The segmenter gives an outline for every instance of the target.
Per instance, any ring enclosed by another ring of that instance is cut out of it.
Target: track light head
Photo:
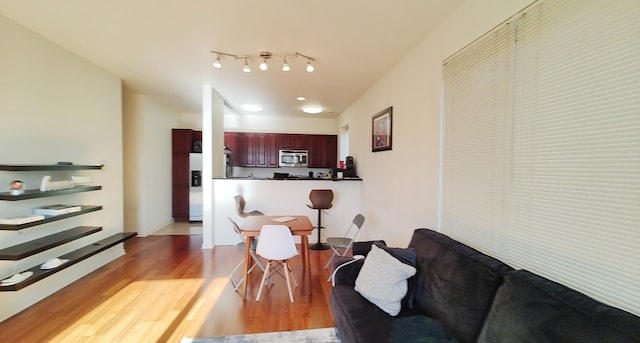
[[[285,72],[290,71],[290,67],[287,62],[286,57],[283,57],[283,61],[282,70],[283,71]]]
[[[306,71],[310,73],[314,71],[315,69],[313,65],[311,64],[311,60],[308,60],[306,67]]]
[[[214,63],[213,64],[214,67],[220,69],[222,67],[220,57],[219,53]]]
[[[245,61],[242,71],[246,73],[250,73],[251,71],[250,67],[249,67],[247,59],[245,59]]]
[[[268,69],[267,60],[265,59],[264,58],[263,62],[260,63],[259,68],[264,71],[266,71]]]

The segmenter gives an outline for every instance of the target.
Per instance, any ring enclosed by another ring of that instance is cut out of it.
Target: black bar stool
[[[330,209],[332,207],[333,193],[332,189],[312,189],[309,195],[309,198],[312,204],[307,207],[318,210],[317,229],[317,243],[310,245],[310,249],[315,250],[326,250],[330,248],[327,244],[321,243],[321,229],[325,228],[321,224],[321,216],[322,210]]]

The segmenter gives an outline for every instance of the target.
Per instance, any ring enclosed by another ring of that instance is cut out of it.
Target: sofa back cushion
[[[484,254],[445,235],[429,229],[416,229],[409,245],[416,253],[416,267],[414,305],[424,311],[429,317],[440,320],[443,324],[447,333],[461,342],[475,342],[492,302],[497,289],[501,285],[503,274],[512,268],[500,261]]]
[[[479,342],[532,342],[594,343],[610,342],[623,343],[640,342],[640,317],[597,301],[577,291],[527,271],[522,270],[508,273],[502,286],[498,291],[495,299],[479,338]]]

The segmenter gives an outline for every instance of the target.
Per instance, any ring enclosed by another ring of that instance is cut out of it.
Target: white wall
[[[203,131],[202,113],[180,113],[180,122],[176,128],[193,129],[191,130]]]
[[[316,118],[294,117],[266,117],[258,115],[240,115],[227,113],[224,117],[224,131],[258,132],[279,133],[325,134],[338,134],[337,119],[333,118]]]
[[[100,239],[123,231],[123,179],[121,82],[119,78],[12,22],[0,15],[0,115],[2,124],[0,164],[53,164],[59,161],[69,161],[79,164],[105,164],[101,171],[83,171],[75,173],[92,177],[95,184],[102,185],[103,190],[52,198],[44,198],[12,202],[0,201],[0,218],[30,213],[35,206],[58,203],[102,205],[104,210],[17,231],[0,231],[0,249],[80,225],[101,226],[103,231],[18,261],[0,261],[0,279],[36,266],[49,259],[80,248]],[[3,320],[108,262],[124,252],[121,245],[88,259],[16,292],[0,292],[0,320]],[[0,172],[0,191],[6,191],[11,180],[17,178],[25,180],[29,188],[38,188],[42,172]],[[54,180],[71,177],[63,173],[51,173]]]
[[[180,113],[170,108],[151,97],[139,94],[126,90],[123,97],[123,122],[125,169],[125,231],[137,232],[141,236],[146,236],[173,222],[172,213],[172,168],[171,153],[172,149],[171,134],[171,129],[182,125]]]
[[[286,133],[321,134],[338,134],[338,118],[289,117],[261,116],[258,114],[254,115],[238,114],[226,106],[224,108],[224,131],[251,132]],[[188,128],[196,130],[202,130],[202,114],[185,113],[181,115],[181,128]]]
[[[363,234],[372,239],[385,239],[390,245],[407,246],[414,229],[420,227],[437,228],[440,155],[440,105],[442,61],[449,56],[529,4],[532,0],[469,0],[427,36],[410,52],[369,89],[339,117],[339,127],[349,125],[350,155],[354,156],[358,172],[363,179],[363,213],[367,218]],[[391,151],[371,152],[371,116],[389,106],[393,106],[393,146]]]

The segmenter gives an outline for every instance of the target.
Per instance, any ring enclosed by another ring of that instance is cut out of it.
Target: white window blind
[[[525,268],[584,292],[598,299],[640,315],[640,140],[640,19],[640,0],[544,0],[536,3],[447,60],[444,67],[443,164],[441,227],[442,231],[499,258],[517,268]],[[495,37],[505,37],[507,44]]]

